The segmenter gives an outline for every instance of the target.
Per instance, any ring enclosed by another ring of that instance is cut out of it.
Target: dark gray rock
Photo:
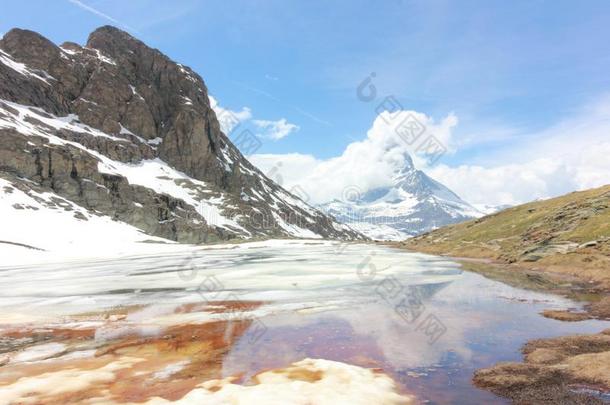
[[[353,239],[364,238],[360,234],[336,223],[326,215],[311,208],[266,177],[248,161],[221,131],[217,118],[210,105],[206,86],[199,75],[117,28],[105,26],[92,33],[84,46],[68,42],[59,47],[35,32],[18,29],[11,30],[0,41],[2,57],[25,66],[20,70],[0,62],[0,99],[35,108],[33,118],[21,118],[16,109],[0,101],[0,119],[29,124],[33,129],[0,128],[0,175],[24,190],[37,188],[51,191],[92,211],[137,226],[149,234],[185,242],[205,242],[241,237],[288,237],[300,233],[288,229],[295,226],[326,238]],[[241,228],[208,224],[197,208],[179,198],[159,193],[131,183],[124,176],[100,172],[100,154],[117,162],[139,164],[145,160],[158,159],[191,177],[180,184],[198,195],[202,202],[222,199],[221,216],[235,218]],[[46,118],[65,117],[74,114],[69,120],[86,130],[59,129],[43,122]],[[62,142],[49,142],[49,135],[61,138]],[[94,134],[96,129],[108,135]]]

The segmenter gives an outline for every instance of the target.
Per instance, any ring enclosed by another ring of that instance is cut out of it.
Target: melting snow
[[[97,166],[100,172],[120,175],[127,178],[130,184],[137,184],[151,189],[161,194],[166,194],[183,201],[195,208],[204,218],[208,224],[220,227],[240,230],[248,234],[250,233],[236,222],[223,216],[221,212],[222,199],[208,199],[204,200],[198,196],[198,191],[207,192],[211,191],[204,182],[194,179],[183,173],[172,168],[159,158],[151,160],[145,160],[137,164],[130,164],[113,161],[110,165],[101,161]]]
[[[93,48],[86,48],[93,50],[96,54],[98,59],[104,63],[105,63],[116,66],[117,65],[115,61],[108,57],[102,54],[100,50]]]
[[[153,379],[166,379],[177,373],[185,368],[189,363],[189,361],[181,361],[171,364],[167,365],[164,369],[157,372],[153,375]]]
[[[66,345],[59,343],[49,343],[34,346],[26,349],[10,359],[10,363],[16,363],[36,361],[42,360],[59,355],[66,350]]]
[[[0,51],[0,62],[17,72],[24,76],[29,77],[33,77],[46,83],[50,84],[48,80],[57,80],[46,72],[39,70],[34,70],[26,66],[25,64],[17,62],[7,53],[1,50]]]
[[[138,164],[129,164],[112,160],[101,154],[89,149],[78,143],[68,141],[47,133],[40,127],[25,120],[27,118],[34,118],[55,129],[63,129],[97,136],[101,136],[121,142],[129,142],[124,139],[111,136],[105,133],[76,122],[78,117],[72,114],[66,117],[50,117],[35,112],[40,110],[35,108],[31,109],[16,103],[0,100],[0,102],[18,111],[18,116],[13,116],[9,110],[1,109],[2,104],[0,104],[0,111],[6,112],[7,116],[0,116],[0,127],[13,128],[22,133],[44,137],[54,144],[67,144],[86,151],[99,159],[98,170],[104,173],[116,174],[126,177],[131,184],[137,184],[174,197],[181,199],[198,210],[210,225],[237,230],[250,234],[235,221],[224,217],[221,213],[221,209],[208,202],[199,198],[197,191],[211,191],[204,182],[193,179],[187,175],[172,168],[160,159],[148,160],[143,161]],[[121,133],[136,136],[142,143],[148,143],[142,138],[137,136],[121,125]],[[221,204],[223,200],[215,200],[216,204]],[[176,182],[181,181],[181,186]]]
[[[48,139],[52,144],[68,144],[79,145],[78,148],[85,149],[82,145],[63,140],[61,138],[51,135],[39,126],[26,120],[35,120],[56,130],[64,130],[112,139],[118,142],[128,142],[127,140],[115,137],[93,128],[78,122],[78,116],[74,114],[70,114],[65,117],[59,117],[53,116],[36,107],[28,107],[23,105],[0,99],[0,119],[0,127],[8,128],[12,128],[23,134],[40,136]],[[18,111],[18,115],[14,116],[6,106]]]
[[[339,362],[321,359],[304,359],[284,369],[275,369],[256,375],[257,384],[249,385],[234,384],[231,377],[220,380],[208,380],[178,400],[172,401],[157,397],[144,404],[151,405],[179,404],[180,405],[204,403],[210,405],[233,404],[244,404],[329,405],[342,404],[365,405],[373,404],[402,405],[414,403],[414,397],[399,394],[395,383],[388,375],[364,368]],[[302,377],[295,378],[295,376],[304,376],[311,375],[317,377],[310,380]]]
[[[132,94],[139,98],[141,100],[145,101],[145,99],[138,93],[136,89],[133,85],[129,85],[130,88],[132,92]]]
[[[245,217],[238,212],[231,219],[222,213],[225,208],[238,208],[229,206],[223,194],[217,193],[212,196],[213,190],[204,183],[176,170],[160,159],[145,160],[135,164],[130,164],[112,160],[106,156],[77,142],[69,141],[53,134],[53,130],[63,130],[111,139],[117,142],[129,143],[130,140],[113,136],[79,122],[78,116],[71,114],[65,117],[53,116],[36,107],[29,107],[0,99],[0,128],[12,128],[23,134],[37,136],[47,139],[50,144],[59,145],[69,145],[84,151],[99,159],[98,168],[100,172],[123,176],[132,184],[140,185],[181,200],[195,208],[208,224],[239,233],[244,237],[252,234],[239,224],[235,219]],[[300,208],[312,217],[317,217],[321,214],[300,200],[281,190],[277,193],[259,173],[252,171],[240,164],[242,170],[260,178],[262,187],[272,200],[272,207],[278,210],[282,207]],[[276,212],[272,212],[279,226],[294,237],[307,238],[319,238],[322,236],[302,227],[288,223]],[[144,144],[157,145],[164,141],[160,138],[146,140],[121,125],[120,134],[129,134]],[[231,171],[231,164],[235,164],[229,147],[225,146],[221,151],[221,160],[227,171]],[[254,188],[248,191],[253,195],[245,195],[249,199],[263,201],[267,199]],[[307,216],[302,217],[309,223],[315,223],[313,219]],[[248,201],[242,193],[242,201]],[[340,224],[334,224],[336,230]]]
[[[197,83],[197,79],[186,69],[185,69],[184,65],[178,63],[177,65],[178,65],[181,72],[186,75],[187,79],[193,82],[193,83]],[[200,88],[199,90],[201,91]]]
[[[12,384],[0,387],[0,397],[7,403],[23,403],[24,398],[32,397],[35,394],[43,393],[51,396],[83,390],[97,383],[112,382],[117,378],[114,372],[122,369],[130,367],[143,360],[125,357],[122,360],[111,363],[98,369],[88,370],[69,369],[41,374],[33,377],[24,377]]]
[[[0,229],[0,240],[27,245],[54,252],[59,256],[75,254],[97,256],[101,245],[110,251],[121,251],[128,252],[135,244],[146,240],[171,243],[163,239],[150,236],[130,225],[112,220],[110,217],[94,215],[84,208],[50,192],[38,193],[31,190],[29,195],[17,189],[8,181],[0,178],[0,212],[3,218],[3,225]],[[34,259],[44,253],[12,245],[0,244],[4,259],[9,260],[5,253],[14,254],[17,259],[24,254]],[[62,230],[62,238],[57,237],[57,229]],[[75,218],[76,213],[85,218],[85,220]]]
[[[78,53],[78,52],[73,50],[62,47],[59,48],[65,53],[69,55],[74,55]]]
[[[293,224],[287,223],[280,215],[273,211],[272,214],[278,225],[287,232],[292,235],[296,237],[303,238],[309,238],[318,239],[323,237],[308,229],[305,229]]]

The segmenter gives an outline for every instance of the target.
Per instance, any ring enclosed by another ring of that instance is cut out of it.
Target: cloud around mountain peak
[[[412,111],[402,111],[402,117],[412,116],[424,129],[418,137],[419,141],[410,143],[397,130],[397,123],[400,118],[387,112],[378,115],[363,140],[355,141],[347,145],[341,155],[327,159],[318,159],[312,155],[299,153],[279,154],[255,154],[249,159],[264,172],[275,174],[275,179],[289,189],[298,185],[308,193],[312,203],[322,203],[341,197],[344,190],[350,187],[357,188],[363,192],[392,185],[395,174],[405,167],[426,166],[426,156],[417,148],[431,135],[441,142],[447,151],[451,152],[451,130],[457,123],[457,117],[451,113],[438,122],[423,113]]]

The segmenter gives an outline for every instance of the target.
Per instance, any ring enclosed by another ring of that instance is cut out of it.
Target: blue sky
[[[4,2],[0,22],[0,33],[15,27],[34,29],[57,43],[70,40],[84,44],[90,31],[103,24],[117,25],[201,74],[212,94],[222,106],[236,111],[248,106],[255,120],[284,120],[300,128],[279,140],[266,139],[260,153],[278,155],[296,152],[322,160],[340,156],[351,142],[364,139],[375,120],[377,100],[366,104],[356,98],[356,86],[373,71],[379,96],[394,95],[406,110],[421,112],[438,123],[452,113],[460,122],[451,129],[449,154],[443,157],[440,168],[453,169],[463,166],[490,168],[515,163],[505,154],[527,152],[549,135],[553,128],[578,119],[605,98],[610,87],[610,53],[607,46],[610,35],[610,2],[604,1],[380,1],[171,1],[56,0]],[[547,186],[538,196],[551,193]]]

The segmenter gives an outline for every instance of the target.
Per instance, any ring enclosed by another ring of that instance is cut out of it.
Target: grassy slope
[[[571,193],[557,198],[520,205],[479,219],[442,228],[401,243],[406,248],[429,253],[476,258],[485,258],[507,263],[516,263],[526,268],[542,268],[547,271],[572,275],[588,281],[600,282],[605,288],[610,288],[610,185],[595,189]],[[582,246],[591,241],[598,242],[593,246]]]

